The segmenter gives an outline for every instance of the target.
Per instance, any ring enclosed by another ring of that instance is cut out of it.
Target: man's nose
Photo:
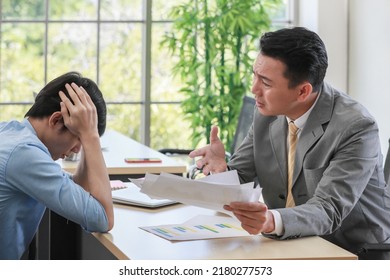
[[[262,92],[261,87],[260,88],[259,83],[255,82],[253,82],[252,86],[252,90],[251,90],[254,95],[257,96],[261,96]]]

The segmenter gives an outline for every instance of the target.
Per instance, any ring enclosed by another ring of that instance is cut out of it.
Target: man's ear
[[[306,100],[310,94],[311,94],[313,89],[312,85],[308,82],[303,82],[299,87],[299,91],[298,100],[302,102],[302,101],[306,101]]]
[[[49,119],[49,127],[57,128],[62,129],[63,129],[64,125],[63,116],[62,118],[62,113],[59,111],[57,111],[52,114]]]

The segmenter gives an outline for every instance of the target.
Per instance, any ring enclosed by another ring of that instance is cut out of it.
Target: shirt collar
[[[315,106],[319,98],[320,93],[318,93],[318,94],[315,101],[311,107],[310,107],[308,111],[307,111],[301,116],[295,120],[294,121],[295,126],[298,127],[299,130],[302,130],[306,123],[311,112]],[[286,116],[287,122],[293,121],[292,120]]]
[[[30,130],[31,130],[36,136],[37,134],[34,128],[31,124],[28,118],[29,117],[27,117],[23,119],[22,124]]]

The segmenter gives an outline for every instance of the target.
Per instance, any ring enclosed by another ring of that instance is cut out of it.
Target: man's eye
[[[262,82],[265,87],[270,87],[270,84],[269,84],[263,80]]]

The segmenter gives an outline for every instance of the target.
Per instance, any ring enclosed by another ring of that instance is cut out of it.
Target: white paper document
[[[222,238],[244,236],[251,236],[249,233],[242,229],[239,222],[231,217],[213,216],[200,215],[182,224],[174,224],[153,226],[141,227],[140,228],[151,233],[171,241],[177,241],[194,240],[218,238]]]
[[[236,170],[208,176],[198,180],[193,180],[171,174],[163,173],[159,175],[151,174],[146,174],[144,180],[130,180],[135,184],[141,188],[141,192],[155,199],[167,199],[186,204],[214,210],[226,213],[232,215],[229,211],[224,210],[223,206],[235,201],[248,202],[252,202],[259,201],[261,190],[259,186],[255,188],[253,182],[244,184],[240,184]]]

